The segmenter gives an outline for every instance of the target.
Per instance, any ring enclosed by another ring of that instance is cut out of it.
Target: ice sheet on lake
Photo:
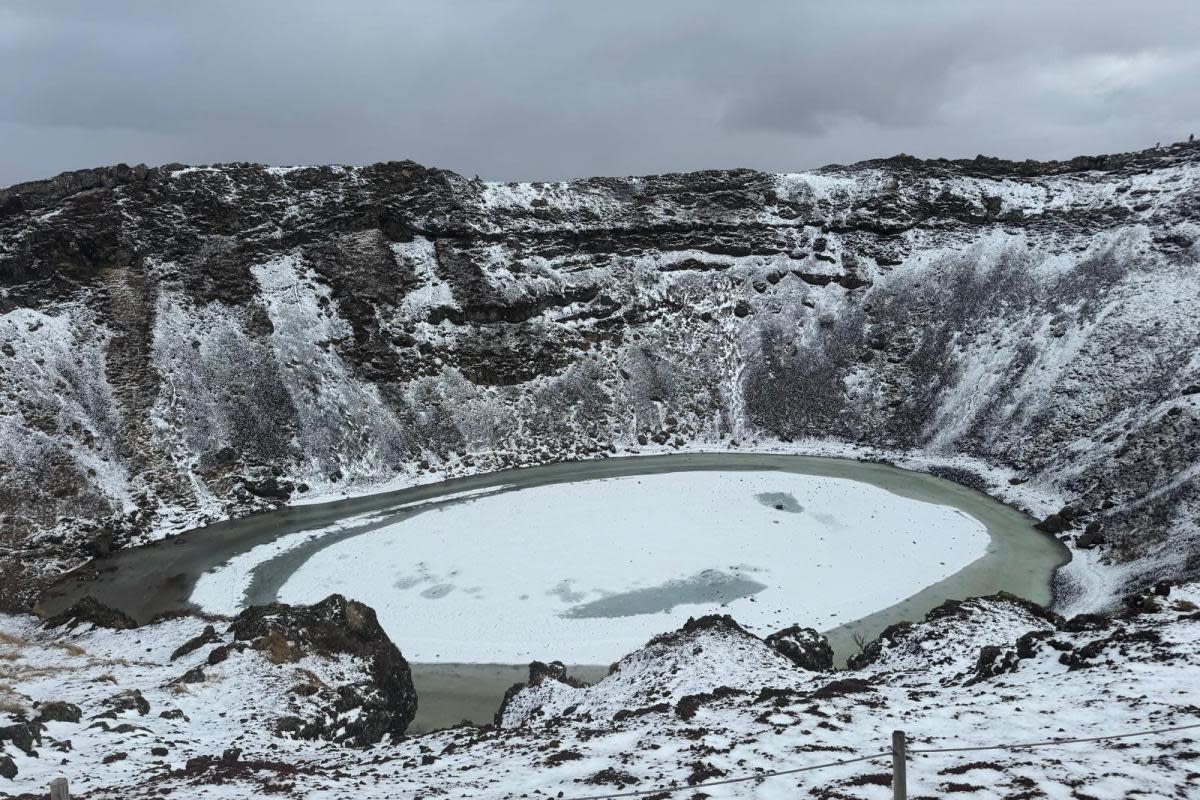
[[[858,481],[765,470],[676,472],[547,485],[472,497],[334,543],[313,555],[281,585],[280,601],[310,603],[338,591],[374,606],[383,625],[409,660],[512,663],[555,658],[578,663],[606,663],[692,616],[726,612],[763,634],[796,622],[824,629],[893,605],[983,556],[990,540],[984,524],[952,507],[913,500]],[[203,606],[227,611],[239,603],[239,596],[221,597],[221,587],[245,587],[244,573],[289,544],[281,539],[255,556],[239,558],[202,580],[197,596]]]

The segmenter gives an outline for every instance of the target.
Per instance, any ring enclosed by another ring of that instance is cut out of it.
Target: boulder
[[[40,723],[32,722],[24,722],[0,727],[0,742],[9,741],[27,755],[34,755],[34,745],[41,745],[42,740],[41,735],[43,727]]]
[[[1110,619],[1103,615],[1086,613],[1077,615],[1069,619],[1061,626],[1063,631],[1072,632],[1079,632],[1104,630],[1110,627],[1111,623]]]
[[[1089,549],[1105,543],[1105,539],[1102,532],[1102,526],[1097,522],[1092,522],[1085,527],[1084,531],[1076,540],[1076,545],[1082,549]]]
[[[206,661],[208,665],[214,666],[227,660],[231,651],[244,649],[244,643],[236,643],[236,646],[220,645],[212,649],[207,656]]]
[[[7,755],[0,755],[0,777],[12,780],[18,775],[18,769],[12,757]]]
[[[280,480],[274,477],[268,477],[262,480],[244,479],[243,484],[247,491],[256,496],[265,499],[280,502],[286,502],[295,490],[294,485],[285,480]]]
[[[130,711],[136,711],[139,716],[143,716],[150,712],[150,705],[139,690],[135,689],[125,691],[106,700],[104,704],[108,710],[97,717],[114,719],[121,714]]]
[[[766,637],[764,642],[789,659],[799,668],[812,671],[824,671],[831,670],[833,666],[833,651],[827,639],[813,628],[803,628],[797,625],[792,626]]]
[[[368,606],[335,594],[316,604],[305,606],[276,603],[248,608],[239,614],[228,628],[237,641],[249,642],[251,648],[262,651],[270,661],[280,664],[293,662],[307,655],[335,659],[348,655],[366,663],[367,674],[362,680],[336,687],[336,697],[324,711],[325,718],[308,720],[299,734],[307,738],[317,738],[359,746],[374,744],[388,734],[398,736],[404,733],[416,713],[417,699],[408,663],[378,623],[375,612]]]
[[[76,705],[61,701],[48,701],[37,705],[38,715],[35,721],[42,722],[55,721],[77,723],[81,721],[81,709]]]
[[[298,734],[303,728],[305,724],[303,720],[295,716],[285,716],[276,720],[274,730],[276,735],[289,735]]]
[[[133,629],[139,626],[135,620],[123,612],[105,605],[89,594],[64,611],[47,619],[44,624],[49,628],[66,626],[70,631],[82,624],[90,624],[94,626],[118,630]]]
[[[1046,533],[1055,534],[1063,532],[1070,528],[1070,522],[1060,514],[1054,512],[1033,526]]]
[[[980,650],[972,677],[964,684],[969,686],[979,682],[988,680],[1002,674],[1016,671],[1020,658],[1019,654],[1011,650],[1005,650],[995,645],[985,645]]]
[[[197,666],[190,669],[178,678],[170,682],[171,685],[194,683],[202,683],[207,680],[207,676],[201,667]]]
[[[207,644],[213,644],[220,643],[221,639],[212,625],[206,625],[202,632],[178,647],[170,656],[170,660],[173,661],[194,651]]]

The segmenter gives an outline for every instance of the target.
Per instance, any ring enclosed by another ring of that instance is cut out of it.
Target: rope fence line
[[[891,758],[892,752],[888,750],[876,754],[779,771],[762,773],[752,775],[702,782],[696,784],[630,791],[611,794],[575,796],[564,800],[609,800],[613,798],[623,798],[669,794],[677,792],[696,790],[711,787],[762,780],[768,778],[787,775],[884,758]]]
[[[893,760],[893,788],[895,798],[906,798],[905,766],[908,755],[1008,750],[1021,750],[1080,743],[1113,740],[1175,732],[1200,728],[1200,723],[1089,737],[1061,738],[1025,743],[949,748],[933,748],[907,749],[903,731],[893,731],[893,745],[891,749],[874,754],[794,768],[701,782],[691,785],[677,785],[611,793],[571,797],[566,800],[615,800],[625,798],[672,795],[676,793],[733,784],[737,784],[887,758]],[[69,800],[69,790],[66,778],[57,778],[50,783],[51,800]]]
[[[908,753],[917,754],[963,752],[994,750],[1014,750],[1068,744],[1120,739],[1200,728],[1200,723],[1187,725],[1092,737],[1060,739],[1053,739],[1030,743],[954,748],[909,749]]]
[[[584,796],[573,796],[564,800],[614,800],[618,798],[627,798],[670,795],[675,793],[733,784],[743,783],[862,762],[895,757],[896,752],[891,749],[879,753],[783,770],[702,782],[691,785],[679,785]],[[1182,731],[1200,728],[1200,722],[1186,725],[1144,730],[1090,737],[1052,739],[1034,742],[951,748],[931,748],[907,749],[906,755],[970,752],[1002,750],[1018,750],[1121,739]],[[906,754],[902,753],[901,761]]]

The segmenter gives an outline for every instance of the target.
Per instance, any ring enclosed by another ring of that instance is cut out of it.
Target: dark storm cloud
[[[495,179],[531,179],[739,166],[784,171],[903,152],[927,156],[1058,157],[1138,148],[1200,132],[1200,93],[1194,89],[1200,64],[1200,4],[1103,2],[719,2],[699,0],[579,3],[556,0],[432,2],[39,2],[0,4],[0,185],[104,163],[251,161],[274,163],[356,163],[405,158]]]

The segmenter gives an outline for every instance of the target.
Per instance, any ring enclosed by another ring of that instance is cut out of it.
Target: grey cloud
[[[1143,147],[1200,130],[1200,94],[1192,88],[1200,59],[1200,4],[1159,2],[1137,16],[1122,2],[980,2],[969,0],[732,3],[709,0],[617,0],[588,4],[541,0],[430,2],[183,2],[8,2],[0,15],[0,185],[103,163],[248,160],[272,163],[357,163],[404,158],[495,179],[542,179],[739,166],[785,171],[904,152],[927,156],[1057,157]]]

